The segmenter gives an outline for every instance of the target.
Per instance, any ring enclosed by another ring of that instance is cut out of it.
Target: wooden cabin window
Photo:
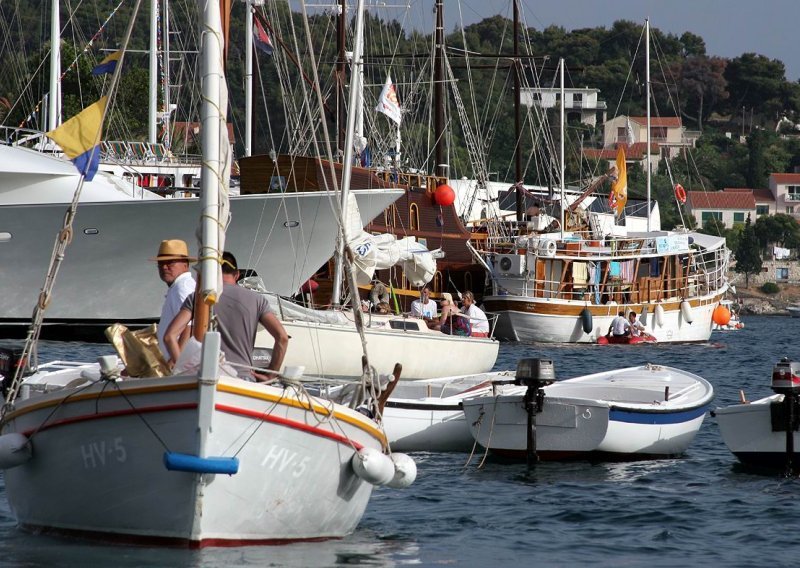
[[[473,290],[472,286],[473,280],[472,274],[469,272],[465,272],[464,277],[464,287],[465,291],[471,291]]]
[[[411,203],[409,210],[409,221],[411,230],[419,230],[420,226],[419,219],[419,209],[417,203]]]

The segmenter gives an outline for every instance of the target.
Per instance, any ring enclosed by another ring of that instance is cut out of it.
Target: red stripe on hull
[[[22,432],[23,435],[29,436],[35,432],[39,432],[56,427],[94,420],[138,414],[145,414],[159,412],[165,412],[179,410],[189,410],[197,408],[197,403],[183,403],[176,404],[142,408],[137,408],[79,416],[64,419],[45,424],[39,427]]]
[[[355,448],[357,451],[362,449],[363,445],[347,437],[296,421],[274,416],[260,412],[216,403],[215,408],[219,411],[243,416],[277,424],[291,428],[300,430],[311,434],[330,439]]]

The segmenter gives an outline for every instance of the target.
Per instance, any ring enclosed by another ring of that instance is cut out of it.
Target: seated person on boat
[[[646,328],[642,322],[637,319],[637,315],[635,311],[631,310],[628,316],[628,320],[631,337],[637,337],[641,336],[645,332]]]
[[[622,337],[631,335],[631,326],[629,322],[625,317],[625,311],[619,311],[617,316],[611,322],[607,336]]]
[[[429,285],[424,285],[420,293],[420,299],[413,301],[411,305],[411,314],[417,317],[421,317],[427,321],[431,321],[436,318],[437,310],[436,302],[430,299],[431,290]]]
[[[467,290],[463,295],[463,305],[461,309],[461,313],[467,316],[471,325],[471,335],[477,337],[488,337],[489,333],[489,323],[486,314],[479,308],[475,304],[474,294]]]

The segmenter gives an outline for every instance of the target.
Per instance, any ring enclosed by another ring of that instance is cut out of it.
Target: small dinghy
[[[732,453],[743,463],[748,465],[771,468],[785,467],[787,472],[797,472],[800,459],[795,456],[795,448],[800,447],[800,437],[797,432],[800,427],[800,363],[784,358],[775,365],[772,374],[772,389],[776,394],[751,402],[746,401],[742,394],[742,403],[716,409],[713,414],[717,420],[723,440]]]
[[[466,421],[475,440],[482,446],[501,456],[543,460],[592,458],[626,460],[675,457],[683,453],[696,436],[714,394],[712,384],[697,375],[671,367],[648,365],[608,371],[557,382],[551,360],[525,359],[519,362],[514,385],[495,385],[493,394],[463,399]]]
[[[598,345],[614,345],[619,344],[628,345],[648,343],[656,343],[657,339],[652,334],[643,333],[638,336],[619,336],[607,335],[598,337],[597,342]]]

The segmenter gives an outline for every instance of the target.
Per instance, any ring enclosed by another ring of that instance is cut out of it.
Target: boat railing
[[[33,148],[40,144],[44,140],[45,134],[38,130],[5,126],[0,126],[0,139],[3,145]]]
[[[563,300],[576,300],[594,304],[606,304],[613,301],[619,304],[636,304],[697,298],[716,293],[726,287],[727,249],[722,248],[717,251],[677,253],[671,255],[630,257],[606,256],[602,259],[578,256],[562,257],[549,257],[538,254],[514,254],[517,258],[516,262],[501,264],[503,257],[498,255],[489,258],[494,261],[495,293]]]

